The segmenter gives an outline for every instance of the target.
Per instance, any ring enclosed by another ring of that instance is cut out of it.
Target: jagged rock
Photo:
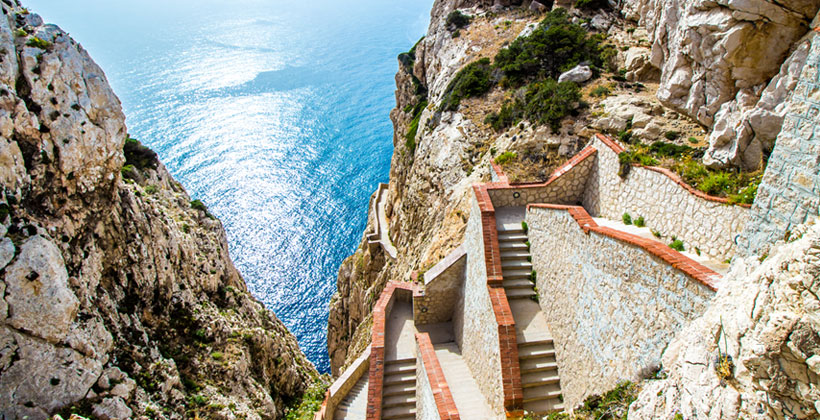
[[[122,398],[116,397],[106,398],[100,403],[93,407],[93,413],[95,417],[104,420],[120,420],[129,419],[132,415],[132,411],[125,403]]]
[[[650,35],[652,64],[661,69],[661,83],[657,96],[663,104],[696,120],[705,126],[711,127],[720,106],[734,98],[738,91],[763,84],[776,74],[792,45],[809,30],[809,22],[814,18],[820,4],[809,0],[778,2],[770,0],[747,1],[717,0],[680,1],[674,0],[626,0],[621,7],[624,16],[646,27]]]
[[[589,66],[583,65],[579,65],[568,71],[561,74],[558,79],[558,82],[570,82],[581,83],[586,81],[590,79],[593,75],[591,70]]]
[[[6,301],[9,307],[10,316],[6,321],[9,325],[56,344],[67,337],[69,328],[77,314],[79,302],[68,286],[68,276],[59,248],[50,241],[38,234],[27,240],[22,246],[16,262],[7,269],[4,279],[6,284]]]
[[[630,47],[624,54],[625,63],[624,68],[626,71],[625,78],[630,81],[657,81],[660,76],[660,71],[651,63],[650,50],[644,47]]]
[[[159,161],[138,169],[141,183],[125,183],[121,177],[126,131],[121,105],[102,72],[81,46],[55,25],[42,25],[42,19],[10,0],[0,3],[0,91],[0,202],[10,210],[0,229],[0,348],[0,418],[46,420],[50,414],[79,403],[95,404],[96,418],[144,417],[148,405],[169,420],[186,417],[185,403],[193,383],[205,397],[225,394],[237,408],[232,415],[249,419],[283,418],[286,401],[298,398],[316,373],[285,326],[248,293],[245,283],[231,262],[222,223],[190,207],[190,198]],[[209,354],[220,350],[229,363],[213,361]],[[29,39],[35,36],[43,41],[38,49]],[[18,36],[23,25],[29,36]]]
[[[540,13],[543,12],[547,10],[547,6],[538,1],[532,1],[532,2],[529,7],[530,10]]]
[[[714,167],[740,166],[746,169],[754,170],[759,169],[764,151],[771,151],[784,119],[786,112],[785,100],[795,87],[808,55],[809,43],[807,40],[799,43],[794,51],[782,65],[778,74],[774,76],[762,92],[758,92],[763,86],[758,86],[753,89],[741,89],[734,100],[724,103],[715,116],[715,121],[712,131],[708,136],[709,146],[703,161],[708,165]]]
[[[612,25],[612,21],[607,15],[603,14],[596,14],[590,21],[590,26],[594,29],[601,32],[607,32]]]
[[[819,374],[812,368],[820,351],[820,303],[816,293],[820,286],[820,259],[820,225],[815,224],[796,230],[798,240],[792,243],[782,243],[772,248],[767,256],[736,260],[707,312],[695,320],[672,341],[663,355],[663,363],[669,378],[661,380],[649,380],[630,410],[629,419],[671,418],[678,412],[686,418],[721,419],[747,418],[752,419],[815,419],[819,412],[816,402],[820,401]],[[715,365],[719,354],[728,354],[735,365],[730,378],[723,380],[717,375]]]

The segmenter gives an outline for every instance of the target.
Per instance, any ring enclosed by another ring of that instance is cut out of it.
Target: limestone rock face
[[[579,65],[560,75],[557,82],[570,82],[581,83],[586,81],[590,79],[593,75],[591,69],[587,66],[583,65]]]
[[[791,236],[797,240],[791,243],[781,243],[771,249],[769,254],[736,261],[706,313],[694,321],[671,342],[663,356],[663,364],[669,377],[662,380],[649,380],[630,410],[629,419],[671,418],[678,412],[686,418],[711,419],[815,419],[820,411],[820,392],[816,360],[820,352],[820,231],[820,225],[810,224],[797,228]],[[722,380],[716,373],[716,362],[722,353],[730,356],[734,366],[730,377]]]
[[[733,165],[753,170],[759,169],[764,151],[771,151],[784,119],[786,111],[785,102],[790,92],[794,90],[808,55],[809,45],[808,39],[798,43],[796,48],[782,65],[778,74],[774,76],[762,92],[758,94],[759,87],[752,89],[741,89],[734,99],[722,105],[715,116],[714,126],[708,138],[709,148],[704,158],[705,163],[714,167],[722,167]]]
[[[770,0],[625,0],[622,5],[622,14],[646,28],[650,35],[652,64],[661,69],[661,85],[657,94],[663,104],[696,120],[710,128],[715,122],[715,115],[723,104],[734,99],[739,91],[765,85],[777,73],[793,44],[809,30],[809,24],[820,6],[815,0],[774,1]]]
[[[286,401],[298,397],[316,372],[280,321],[247,293],[246,285],[230,260],[222,225],[205,212],[190,208],[190,198],[159,162],[134,169],[140,182],[124,179],[120,171],[125,161],[123,149],[127,133],[120,103],[103,74],[84,49],[57,26],[46,24],[14,1],[4,1],[0,21],[0,117],[0,283],[0,412],[5,419],[45,419],[56,413],[74,411],[97,418],[137,418],[152,413],[152,418],[179,419],[197,416],[211,419],[207,404],[191,405],[189,397],[237,407],[231,415],[251,419],[282,417]],[[210,356],[222,352],[220,360]]]

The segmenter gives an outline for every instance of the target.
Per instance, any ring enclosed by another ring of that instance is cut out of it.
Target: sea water
[[[23,5],[72,34],[100,65],[123,104],[130,134],[158,152],[162,161],[194,198],[201,199],[226,227],[231,256],[253,294],[275,313],[297,337],[301,348],[320,371],[328,372],[327,335],[328,303],[335,290],[337,269],[344,258],[355,250],[364,229],[369,197],[379,182],[387,182],[392,146],[392,126],[387,114],[394,105],[396,54],[407,50],[425,33],[433,0],[364,0],[344,1],[236,0],[232,1],[196,0],[26,0]]]

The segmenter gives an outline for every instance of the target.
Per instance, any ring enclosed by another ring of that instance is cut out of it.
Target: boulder
[[[590,79],[594,75],[588,65],[579,65],[566,72],[561,74],[558,79],[558,82],[569,82],[582,83]]]
[[[121,420],[130,419],[133,411],[126,405],[122,398],[114,397],[105,399],[101,402],[93,407],[93,413],[96,418],[103,420]]]
[[[548,10],[547,6],[538,1],[535,0],[530,4],[529,9],[531,10],[540,13],[544,12]]]
[[[630,81],[634,82],[651,81],[658,81],[660,77],[660,70],[651,63],[650,50],[644,47],[631,47],[624,53],[624,68],[626,71],[625,78]]]

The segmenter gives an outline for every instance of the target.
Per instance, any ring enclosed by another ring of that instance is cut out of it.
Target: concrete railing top
[[[424,274],[424,284],[427,285],[433,281],[454,264],[462,258],[466,256],[466,249],[463,244],[456,248],[426,272]]]

